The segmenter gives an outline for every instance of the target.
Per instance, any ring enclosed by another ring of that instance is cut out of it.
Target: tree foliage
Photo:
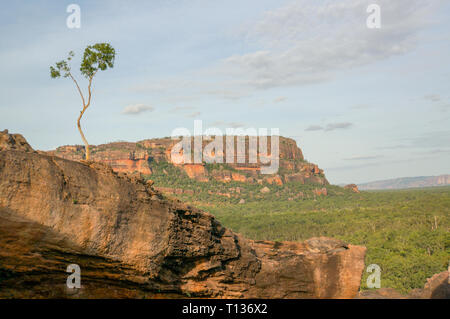
[[[113,68],[114,64],[115,54],[115,50],[110,44],[106,43],[99,43],[87,47],[84,52],[83,59],[80,69],[81,73],[87,78],[93,77],[99,69],[103,71],[109,68]]]

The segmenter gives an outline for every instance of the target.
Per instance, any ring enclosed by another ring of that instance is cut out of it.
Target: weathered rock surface
[[[0,298],[98,298],[102,297],[119,298],[142,298],[146,297],[157,298],[163,296],[146,287],[144,275],[124,263],[96,255],[87,254],[84,250],[51,228],[21,217],[0,207]],[[81,266],[82,288],[73,290],[66,287],[67,276],[66,269],[68,265],[74,263]],[[176,298],[181,296],[176,293],[166,293],[164,297]]]
[[[8,130],[5,129],[4,131],[0,131],[0,151],[5,150],[16,150],[29,151],[33,151],[32,147],[31,147],[23,136],[19,134],[9,134]]]
[[[0,242],[4,248],[0,253],[0,297],[70,297],[64,289],[67,264],[78,263],[82,270],[82,282],[81,297],[135,297],[160,295],[169,297],[187,295],[194,297],[285,298],[352,298],[357,294],[364,265],[365,248],[346,244],[338,240],[326,238],[314,238],[302,243],[253,241],[246,239],[224,227],[211,215],[178,202],[166,199],[141,179],[117,173],[104,164],[89,162],[76,162],[52,156],[8,148],[0,152]]]

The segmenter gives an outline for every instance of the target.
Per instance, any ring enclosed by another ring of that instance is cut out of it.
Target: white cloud
[[[359,110],[368,109],[373,107],[372,105],[364,104],[359,104],[357,105],[351,106],[350,108],[355,110]]]
[[[412,147],[421,148],[433,148],[448,147],[450,144],[450,130],[444,130],[440,131],[428,132],[418,136],[405,138],[405,140],[409,141]]]
[[[122,114],[132,114],[130,115],[138,114],[149,111],[153,111],[155,109],[151,106],[150,106],[143,104],[136,104],[132,105],[129,105],[124,108],[122,112]]]
[[[230,122],[220,121],[216,121],[211,124],[212,127],[218,127],[218,126],[230,128],[242,128],[246,125],[240,122]]]
[[[343,159],[345,160],[350,161],[358,161],[369,160],[378,159],[383,157],[383,155],[374,155],[372,156],[356,156],[348,158]]]
[[[236,100],[250,96],[255,90],[314,84],[332,79],[340,72],[350,69],[372,64],[413,51],[420,40],[420,33],[433,22],[443,0],[343,0],[339,1],[331,0],[297,0],[276,9],[269,11],[253,20],[248,21],[240,27],[238,40],[250,43],[246,47],[255,49],[242,54],[235,54],[179,77],[175,76],[165,79],[156,79],[144,85],[135,86],[131,89],[140,92],[159,92],[179,94],[180,89],[188,90],[198,99],[210,95],[229,100]],[[381,29],[368,29],[366,23],[368,15],[366,11],[368,4],[379,3],[381,10]]]
[[[190,111],[195,109],[195,107],[189,106],[178,106],[173,108],[172,107],[171,113],[178,113],[186,111]]]
[[[436,131],[426,132],[421,134],[414,137],[406,137],[397,140],[403,144],[397,144],[389,146],[378,147],[375,149],[384,150],[412,149],[424,148],[427,149],[434,148],[438,148],[442,149],[444,148],[448,148],[450,144],[450,130],[442,130],[440,131]]]
[[[425,95],[424,98],[425,100],[433,102],[438,102],[442,99],[441,98],[439,95],[435,94],[428,94],[430,95]]]
[[[323,127],[319,125],[313,125],[309,126],[309,127],[304,130],[306,131],[314,131],[323,130]]]
[[[345,129],[350,128],[353,124],[349,122],[340,122],[338,123],[332,123],[328,124],[325,128],[325,131],[330,131],[338,129]]]
[[[186,117],[193,118],[197,117],[201,115],[201,112],[194,112],[192,113],[191,113],[187,115],[186,116]]]
[[[169,112],[172,114],[177,114],[184,113],[184,116],[189,118],[193,118],[197,117],[201,115],[201,112],[199,111],[195,111],[196,109],[195,107],[189,106],[179,106],[172,108]],[[190,112],[188,113],[185,112]]]
[[[312,125],[306,128],[305,131],[322,131],[320,130],[327,131],[332,131],[338,129],[345,129],[349,128],[354,125],[353,124],[349,122],[340,122],[336,123],[330,123],[325,126],[325,127],[318,125]]]
[[[245,26],[245,39],[261,46],[262,50],[240,55],[234,55],[222,61],[224,72],[235,78],[240,79],[239,83],[255,89],[261,89],[284,86],[308,84],[326,80],[332,77],[335,72],[373,63],[390,57],[407,53],[415,48],[419,33],[430,21],[430,17],[441,1],[403,0],[370,0],[314,1],[299,0],[267,13],[259,20]],[[366,7],[373,2],[380,4],[382,25],[380,29],[368,29],[366,25],[367,14]]]

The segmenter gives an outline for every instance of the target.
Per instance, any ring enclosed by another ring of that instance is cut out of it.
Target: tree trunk
[[[81,128],[80,122],[83,115],[86,110],[89,106],[91,102],[92,91],[91,90],[92,80],[96,72],[95,72],[89,77],[88,94],[88,100],[85,104],[85,100],[80,88],[77,82],[73,76],[69,73],[70,76],[76,85],[77,88],[82,100],[83,104],[83,108],[78,118],[77,123],[78,129],[83,141],[85,145],[85,160],[89,161],[90,159],[90,153],[89,144],[85,137]]]
[[[80,121],[85,110],[86,110],[86,106],[85,108],[84,106],[83,111],[81,111],[77,121],[78,131],[79,129],[80,134],[85,145],[85,159],[88,161],[90,159],[90,155],[89,144],[85,137],[81,128]]]

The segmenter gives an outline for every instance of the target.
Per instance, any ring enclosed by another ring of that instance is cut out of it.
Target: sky
[[[71,49],[76,53],[71,67],[83,90],[87,90],[87,82],[78,71],[84,47],[99,42],[109,42],[117,50],[114,68],[98,73],[94,79],[92,103],[82,120],[83,131],[91,145],[119,141],[136,141],[149,138],[169,136],[175,128],[185,127],[192,131],[195,120],[203,120],[203,127],[233,128],[279,128],[281,135],[295,139],[308,161],[318,164],[331,183],[359,183],[400,177],[450,174],[450,2],[442,0],[308,0],[286,1],[264,0],[185,0],[119,1],[18,1],[4,3],[0,12],[0,129],[22,134],[35,149],[50,150],[62,145],[83,144],[75,124],[82,105],[74,83],[67,79],[50,79],[49,66],[66,57]],[[378,4],[380,9],[380,28],[368,28],[366,21],[370,14],[366,8],[371,4]],[[80,28],[69,28],[67,6],[73,3],[80,6]]]

